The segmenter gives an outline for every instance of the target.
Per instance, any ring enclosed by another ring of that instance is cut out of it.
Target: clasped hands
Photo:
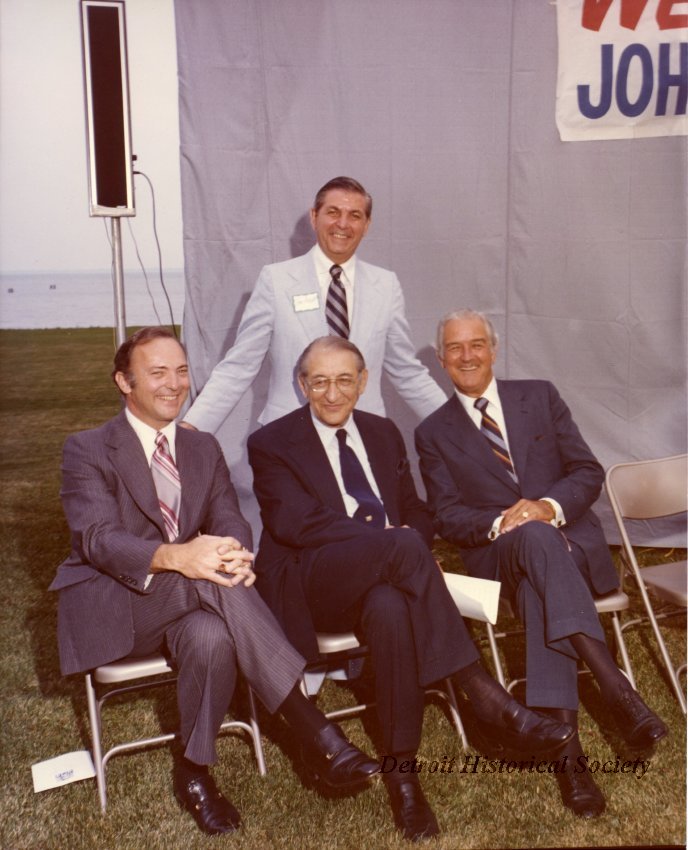
[[[205,579],[230,588],[242,583],[249,588],[254,582],[256,577],[252,567],[254,555],[244,547],[236,538],[211,535],[200,535],[184,543],[162,544],[154,555],[151,567],[151,572],[170,570],[176,571],[193,580]]]
[[[550,523],[555,516],[555,510],[549,502],[542,500],[535,500],[521,499],[510,507],[502,511],[502,521],[499,529],[500,533],[506,533],[515,529],[528,522],[535,521],[539,521]]]

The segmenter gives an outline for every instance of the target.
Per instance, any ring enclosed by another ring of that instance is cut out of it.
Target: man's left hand
[[[505,533],[519,527],[528,522],[535,521],[541,521],[549,524],[556,515],[552,506],[549,502],[541,500],[533,500],[521,499],[512,506],[502,512],[503,519],[500,528],[500,533]]]

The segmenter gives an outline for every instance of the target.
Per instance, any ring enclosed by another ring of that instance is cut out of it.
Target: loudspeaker
[[[133,182],[133,162],[131,150],[131,136],[125,10],[123,0],[81,0],[80,6],[86,118],[89,190],[89,211],[91,216],[135,216]]]

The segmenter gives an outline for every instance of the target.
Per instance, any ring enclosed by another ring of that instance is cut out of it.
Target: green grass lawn
[[[73,750],[88,748],[87,718],[82,677],[61,678],[56,647],[56,598],[46,591],[58,564],[68,552],[68,532],[58,498],[61,445],[68,433],[102,423],[119,409],[118,395],[109,380],[114,344],[111,330],[0,331],[0,358],[2,450],[2,582],[0,586],[2,691],[0,834],[2,850],[81,850],[170,850],[174,848],[408,848],[394,830],[384,788],[378,785],[355,795],[323,795],[301,783],[292,759],[293,743],[281,723],[261,714],[269,775],[259,778],[248,746],[234,735],[221,738],[221,760],[214,772],[219,784],[243,814],[244,826],[238,835],[205,838],[175,803],[171,789],[171,755],[167,747],[112,759],[108,771],[109,806],[101,817],[93,779],[34,795],[30,767],[33,763]],[[651,758],[650,771],[641,779],[622,773],[595,774],[609,804],[604,815],[591,823],[578,820],[561,806],[553,777],[534,773],[461,773],[466,754],[441,709],[433,704],[427,708],[420,758],[454,764],[452,772],[424,773],[420,780],[442,827],[442,838],[428,846],[443,848],[592,847],[685,844],[685,720],[663,677],[650,629],[641,626],[626,634],[641,694],[670,726],[671,735]],[[591,762],[612,762],[626,753],[608,722],[592,681],[581,677],[581,738]],[[158,692],[138,701],[124,700],[108,710],[114,731],[133,723],[154,733],[160,723],[173,723],[174,694]],[[347,730],[355,742],[370,751],[374,734],[367,719],[346,721]],[[669,628],[671,648],[677,658],[685,655],[685,617],[677,617]],[[328,682],[320,699],[325,707],[352,696],[349,689]],[[508,645],[507,658],[512,670],[521,663],[522,645],[517,637]],[[446,568],[455,570],[459,564],[448,546],[437,545]]]

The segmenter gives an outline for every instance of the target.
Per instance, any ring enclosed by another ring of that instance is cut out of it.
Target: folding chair
[[[362,658],[368,654],[368,648],[361,645],[353,632],[343,633],[320,633],[316,635],[320,654],[330,663],[334,660],[338,671],[332,678],[350,678],[343,672],[346,665],[353,660]],[[446,703],[453,724],[458,734],[464,749],[468,749],[468,742],[461,719],[452,682],[447,677],[442,684],[444,689],[436,688],[427,688],[425,693],[438,697]],[[374,703],[363,703],[326,712],[327,719],[339,719],[354,716],[374,707]],[[314,673],[313,669],[306,668],[301,685],[303,693],[307,695],[315,693],[326,674],[316,672],[310,682],[309,675]],[[312,683],[314,679],[316,683],[315,689]]]
[[[171,733],[121,742],[102,753],[102,707],[107,700],[116,695],[168,685],[176,683],[176,674],[163,655],[156,654],[143,658],[133,658],[120,660],[98,667],[86,674],[85,681],[92,745],[92,751],[101,810],[105,813],[107,802],[105,770],[109,759],[116,754],[150,747],[173,740],[178,735]],[[248,687],[249,722],[230,720],[223,722],[221,730],[236,728],[244,730],[251,738],[260,775],[265,775],[266,771],[259,726],[257,722],[255,700],[252,690]]]
[[[620,463],[610,467],[606,474],[606,489],[621,537],[623,558],[636,582],[650,623],[659,647],[661,656],[671,684],[684,714],[686,713],[686,696],[679,679],[680,675],[685,672],[685,665],[677,666],[673,663],[658,623],[658,619],[685,611],[687,603],[687,562],[683,561],[640,567],[629,538],[625,520],[648,520],[685,513],[688,509],[688,454],[643,461]],[[653,608],[650,596],[674,606],[674,610],[657,615]],[[625,629],[639,620],[634,620],[624,624]]]

